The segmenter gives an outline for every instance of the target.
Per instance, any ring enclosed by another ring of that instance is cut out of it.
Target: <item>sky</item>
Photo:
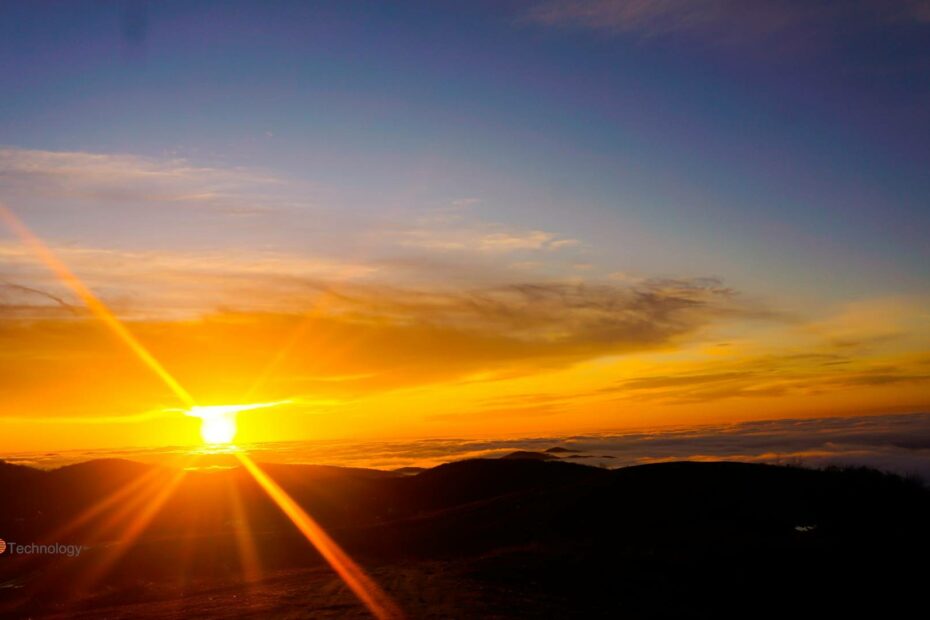
[[[788,1],[784,0],[530,0],[507,2],[3,2],[0,9],[0,203],[94,294],[199,406],[277,402],[238,414],[240,440],[510,437],[930,410],[930,3],[923,0]],[[184,413],[190,407],[97,317],[12,225],[0,227],[0,452],[197,443],[199,421]]]

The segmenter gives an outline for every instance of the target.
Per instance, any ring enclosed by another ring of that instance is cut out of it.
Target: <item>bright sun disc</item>
[[[274,402],[233,405],[196,406],[186,411],[186,415],[201,418],[201,435],[205,443],[212,444],[228,444],[234,439],[237,431],[236,416],[239,412],[287,404],[292,401],[278,401]]]
[[[201,435],[205,443],[214,444],[223,444],[231,442],[235,436],[237,428],[233,414],[217,415],[202,418]]]

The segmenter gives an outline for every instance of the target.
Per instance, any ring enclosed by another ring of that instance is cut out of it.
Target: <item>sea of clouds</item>
[[[405,467],[426,467],[468,458],[495,458],[520,450],[541,452],[554,448],[564,449],[550,454],[564,460],[610,468],[674,460],[726,460],[804,465],[811,467],[862,465],[930,480],[930,413],[855,417],[776,420],[631,432],[499,439],[423,439],[407,441],[307,441],[270,443],[241,446],[260,462],[317,464],[394,469]],[[97,458],[123,458],[146,462],[159,462],[189,454],[190,448],[169,448],[109,450],[15,454],[0,457],[8,462],[44,468],[51,468]]]

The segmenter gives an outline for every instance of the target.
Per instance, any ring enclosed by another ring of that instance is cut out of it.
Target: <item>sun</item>
[[[237,433],[237,425],[236,416],[239,412],[276,406],[288,403],[292,401],[275,401],[277,402],[228,405],[195,406],[186,411],[186,415],[201,418],[201,436],[205,444],[214,445],[231,444]]]
[[[205,443],[212,444],[228,444],[234,439],[237,431],[236,421],[233,416],[233,414],[204,417],[202,420],[201,429],[201,435]]]

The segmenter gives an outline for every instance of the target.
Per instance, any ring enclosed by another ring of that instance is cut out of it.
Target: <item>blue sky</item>
[[[620,270],[739,278],[740,285],[763,273],[781,286],[818,287],[809,274],[831,273],[837,286],[859,295],[876,286],[919,291],[926,280],[930,145],[928,21],[920,3],[868,3],[841,10],[842,3],[816,3],[822,12],[797,8],[807,3],[759,2],[756,10],[782,18],[784,28],[762,29],[750,10],[695,19],[686,5],[640,2],[573,3],[222,3],[172,2],[6,3],[0,52],[5,102],[0,114],[0,134],[4,145],[32,149],[183,157],[199,164],[246,167],[321,186],[334,207],[385,212],[400,205],[428,208],[461,198],[478,198],[487,217],[512,225],[528,221],[590,243]],[[617,18],[617,6],[638,8],[641,21]],[[589,22],[574,15],[576,4],[596,12]]]

